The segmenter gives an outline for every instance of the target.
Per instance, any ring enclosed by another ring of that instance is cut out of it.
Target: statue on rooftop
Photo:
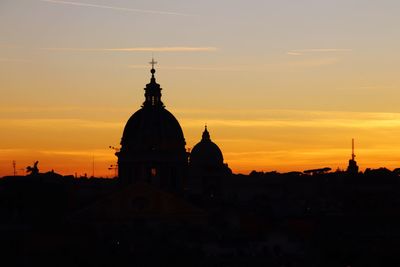
[[[32,166],[28,166],[26,167],[26,171],[28,174],[29,175],[37,175],[39,172],[39,170],[37,166],[39,162],[40,161],[35,161],[33,167]]]

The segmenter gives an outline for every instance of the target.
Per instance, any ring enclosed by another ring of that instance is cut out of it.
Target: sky
[[[95,176],[112,177],[115,171],[109,169],[117,160],[110,146],[118,147],[125,122],[144,102],[143,89],[150,78],[150,61],[153,55],[158,64],[156,76],[163,89],[163,102],[179,121],[189,149],[199,141],[206,122],[212,139],[222,150],[225,161],[235,173],[248,173],[253,170],[284,172],[326,167],[346,169],[351,153],[351,139],[355,138],[357,162],[361,169],[384,167],[392,169],[400,166],[400,52],[400,2],[396,0],[217,0],[171,0],[167,1],[121,0],[0,0],[0,176],[13,174],[13,159],[18,174],[24,174],[27,166],[38,160],[41,172],[53,170],[61,174],[93,175],[93,162]]]

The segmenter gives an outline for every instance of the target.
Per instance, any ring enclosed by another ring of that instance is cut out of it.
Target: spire
[[[354,151],[354,137],[352,140],[352,153],[350,161],[349,159],[349,164],[347,170],[348,173],[352,175],[354,175],[358,174],[359,167],[358,166],[356,161],[355,160],[355,156],[356,158]]]
[[[154,67],[157,62],[156,62],[153,57],[150,63],[152,67],[150,71],[151,72],[151,76],[150,83],[146,85],[145,92],[145,102],[143,103],[143,107],[164,107],[164,105],[161,100],[161,90],[160,85],[156,83],[155,75],[154,75],[156,71]]]
[[[210,135],[207,129],[207,124],[205,124],[205,129],[202,135],[202,141],[210,141]]]
[[[151,71],[152,75],[151,80],[153,80],[154,78],[154,82],[155,80],[154,73],[156,72],[154,68],[154,64],[155,66],[158,62],[154,60],[154,59],[153,57],[151,62],[148,63],[152,65]]]

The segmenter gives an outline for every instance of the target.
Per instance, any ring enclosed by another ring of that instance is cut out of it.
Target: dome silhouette
[[[121,144],[123,149],[139,151],[154,150],[160,150],[183,149],[185,144],[183,132],[177,120],[169,111],[164,108],[160,108],[144,107],[133,114],[128,120],[124,129]]]
[[[219,147],[215,143],[211,141],[209,133],[205,125],[205,129],[202,135],[202,140],[197,144],[193,148],[191,152],[190,158],[190,162],[191,166],[196,167],[218,167],[223,166],[223,156],[221,151]]]
[[[185,148],[185,141],[182,129],[178,121],[165,107],[161,99],[161,86],[156,82],[154,65],[156,62],[152,59],[151,79],[144,89],[145,91],[145,100],[141,108],[137,111],[128,119],[123,132],[121,140],[121,149],[116,154],[118,157],[118,168],[120,181],[124,184],[134,183],[144,181],[156,185],[169,191],[178,192],[183,192],[185,175],[188,162],[188,155]]]

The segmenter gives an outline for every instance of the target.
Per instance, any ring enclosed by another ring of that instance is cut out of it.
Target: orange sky
[[[398,11],[400,3],[396,1],[311,1],[210,1],[163,1],[93,0],[82,1],[4,0],[0,4],[0,176],[13,174],[12,160],[16,160],[18,173],[23,175],[25,167],[38,160],[40,171],[54,170],[63,174],[91,175],[93,156],[95,163],[95,175],[112,176],[114,172],[107,168],[117,160],[109,146],[118,146],[126,121],[143,103],[143,88],[150,78],[148,62],[153,54],[158,62],[156,76],[163,89],[163,102],[179,121],[183,129],[188,147],[192,147],[199,141],[205,122],[209,127],[212,140],[222,148],[225,160],[234,172],[302,170],[321,167],[346,168],[351,152],[351,137],[356,139],[356,159],[361,168],[400,167],[400,105],[400,54],[398,50],[400,40]]]

